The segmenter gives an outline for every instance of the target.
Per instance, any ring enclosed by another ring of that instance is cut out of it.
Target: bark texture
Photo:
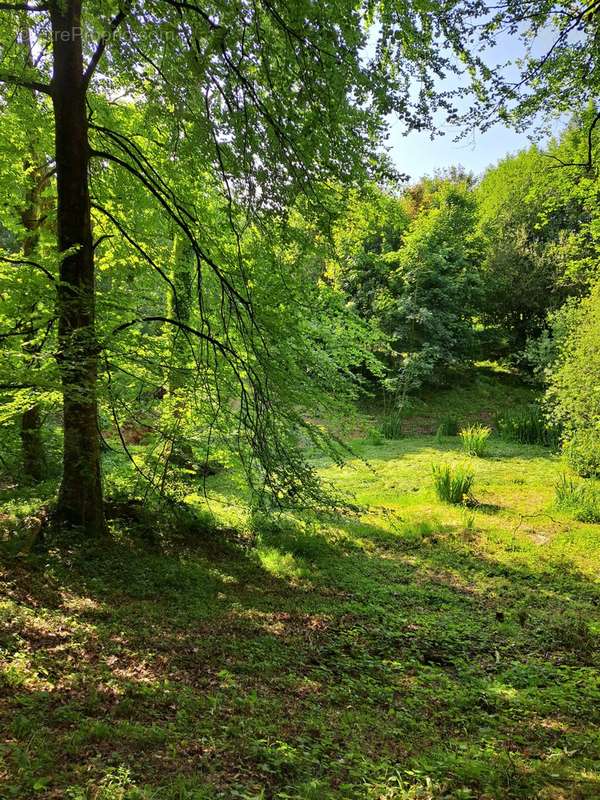
[[[54,69],[52,87],[55,123],[55,142],[58,206],[58,245],[63,257],[60,265],[59,310],[59,350],[64,406],[64,430],[63,477],[58,500],[57,517],[60,524],[82,528],[89,535],[103,535],[106,530],[102,492],[97,400],[97,366],[98,348],[95,331],[95,280],[88,180],[89,150],[81,34],[81,0],[55,0],[51,6]]]

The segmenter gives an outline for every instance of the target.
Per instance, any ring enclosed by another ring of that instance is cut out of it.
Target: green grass
[[[436,433],[437,437],[440,438],[444,436],[454,436],[458,435],[460,426],[458,418],[452,414],[446,414],[440,421]]]
[[[600,523],[600,481],[574,479],[562,474],[555,485],[555,496],[557,508],[569,512],[578,520],[583,522]]]
[[[491,427],[479,424],[466,427],[460,430],[459,435],[464,451],[469,455],[477,457],[482,457],[486,454],[488,446],[488,441],[492,432]]]
[[[495,420],[520,409],[535,401],[536,395],[532,388],[524,385],[517,375],[490,362],[480,362],[454,386],[446,388],[431,388],[424,390],[418,398],[407,399],[399,413],[402,435],[434,434],[439,431],[440,436],[455,436],[460,426],[475,424],[492,424]],[[381,398],[372,398],[371,403],[366,403],[363,411],[370,419],[370,423],[378,427],[386,420],[386,414],[382,413]],[[357,420],[352,420],[353,425],[357,425]],[[386,438],[400,438],[396,436]]]
[[[439,500],[453,504],[460,504],[465,502],[469,499],[475,478],[473,471],[468,467],[460,465],[453,468],[446,464],[432,464],[433,481],[436,494]]]
[[[401,438],[402,434],[402,429],[404,417],[400,410],[394,410],[384,415],[380,428],[383,438],[392,440]]]
[[[538,404],[532,403],[525,406],[507,410],[499,414],[495,422],[498,431],[503,438],[523,444],[540,444],[557,449],[559,442],[559,430],[555,427],[551,426],[545,418],[542,409]]]
[[[181,800],[245,798],[371,800],[407,798],[590,799],[600,797],[600,590],[600,529],[554,507],[554,487],[563,466],[546,448],[497,441],[492,456],[476,463],[475,503],[468,509],[439,502],[431,485],[431,464],[443,461],[456,468],[463,460],[460,441],[423,436],[376,443],[355,442],[356,457],[343,468],[319,461],[321,473],[355,496],[364,513],[328,519],[306,515],[250,516],[229,474],[207,479],[216,525],[188,526],[183,537],[143,539],[120,526],[118,540],[105,550],[83,542],[5,561],[2,576],[1,630],[0,796],[22,800],[33,798]],[[32,504],[32,492],[22,501],[13,493],[8,514]],[[188,501],[202,509],[200,495],[189,494]]]

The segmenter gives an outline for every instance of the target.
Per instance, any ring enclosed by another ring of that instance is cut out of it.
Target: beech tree
[[[291,4],[277,0],[238,0],[234,2],[171,0],[42,0],[0,4],[2,104],[12,104],[22,92],[36,92],[42,114],[51,111],[55,133],[51,168],[56,177],[56,277],[57,362],[61,377],[64,427],[63,476],[57,506],[58,521],[96,535],[105,531],[98,424],[98,363],[107,343],[98,337],[96,306],[96,258],[107,236],[118,236],[151,268],[168,277],[162,245],[151,253],[137,242],[130,229],[136,206],[127,204],[134,192],[122,197],[116,213],[91,197],[90,184],[108,170],[118,171],[128,188],[134,181],[165,225],[189,243],[195,275],[199,325],[193,328],[177,318],[158,314],[120,323],[117,334],[139,325],[160,324],[178,328],[198,341],[203,359],[222,358],[239,378],[239,422],[267,475],[287,475],[290,491],[308,475],[277,440],[282,428],[272,420],[276,402],[265,376],[274,362],[266,347],[241,246],[224,254],[208,245],[199,191],[191,186],[190,175],[217,175],[225,217],[235,239],[248,220],[282,217],[301,194],[315,210],[323,204],[319,186],[332,179],[348,185],[376,175],[380,163],[378,148],[390,113],[400,118],[410,128],[432,127],[436,107],[456,118],[453,96],[435,91],[435,79],[468,63],[474,71],[480,65],[468,56],[465,45],[474,12],[486,13],[482,3],[446,2],[432,12],[430,3],[362,0],[300,0]],[[206,287],[219,295],[220,326],[215,334],[204,312]],[[143,107],[147,129],[132,132],[118,106]],[[24,23],[30,33],[32,58],[14,46]],[[513,18],[518,13],[510,3],[504,11]]]

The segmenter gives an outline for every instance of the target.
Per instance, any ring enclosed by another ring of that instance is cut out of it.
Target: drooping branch
[[[183,217],[183,213],[189,217],[191,222],[197,222],[197,220],[181,207],[179,203],[174,203],[165,193],[164,189],[150,176],[146,170],[140,168],[139,163],[135,166],[114,154],[107,151],[92,149],[90,155],[116,164],[142,183],[184,235],[189,240],[198,260],[204,261],[214,272],[223,286],[227,289],[228,294],[248,310],[251,306],[249,299],[241,294],[230,282],[216,263],[200,246],[188,222]]]
[[[198,338],[208,342],[223,354],[229,358],[234,358],[237,362],[240,358],[232,349],[216,339],[212,336],[196,329],[178,320],[169,318],[161,315],[151,315],[137,318],[121,324],[112,330],[112,335],[115,335],[124,330],[137,324],[147,322],[158,322],[171,325]]]
[[[163,0],[166,4],[180,11],[185,10],[191,11],[199,15],[207,24],[210,30],[214,31],[225,30],[222,26],[214,22],[206,12],[201,8],[193,3],[187,2],[184,0]]]
[[[9,258],[4,256],[0,256],[0,261],[8,264],[30,266],[42,271],[45,275],[51,282],[56,283],[56,279],[49,270],[42,265],[37,262],[31,260],[23,259],[17,259]]]
[[[546,153],[542,153],[542,155],[555,161],[562,167],[573,167],[582,168],[589,172],[593,167],[593,149],[594,145],[593,138],[594,129],[600,120],[600,112],[598,112],[592,121],[588,129],[587,140],[587,160],[584,162],[577,162],[575,161],[567,162],[561,159],[557,155]]]
[[[112,213],[96,202],[92,202],[90,207],[106,216],[124,238],[160,276],[169,286],[174,293],[175,289],[172,281],[167,274],[137,241],[131,237],[127,231],[116,218]]]

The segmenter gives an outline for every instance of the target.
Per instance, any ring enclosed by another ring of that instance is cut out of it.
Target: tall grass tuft
[[[402,428],[403,416],[401,410],[393,410],[385,415],[382,422],[380,430],[384,438],[389,440],[400,439],[402,436]]]
[[[556,448],[559,442],[559,432],[557,428],[548,424],[539,405],[535,404],[530,404],[516,409],[508,410],[499,415],[495,420],[496,426],[501,436],[505,439],[523,444],[536,444]]]
[[[463,450],[470,455],[480,457],[484,455],[487,449],[488,441],[492,431],[490,427],[478,424],[465,427],[458,433],[462,441]]]
[[[459,426],[458,418],[452,414],[448,414],[440,419],[437,431],[437,437],[439,438],[445,436],[455,436],[458,434]]]
[[[555,506],[561,510],[571,513],[577,520],[588,523],[600,523],[600,484],[575,480],[563,474],[555,485]]]
[[[460,504],[469,499],[475,476],[473,472],[466,466],[458,466],[454,468],[447,464],[432,464],[433,484],[437,496],[441,501],[453,504]]]

